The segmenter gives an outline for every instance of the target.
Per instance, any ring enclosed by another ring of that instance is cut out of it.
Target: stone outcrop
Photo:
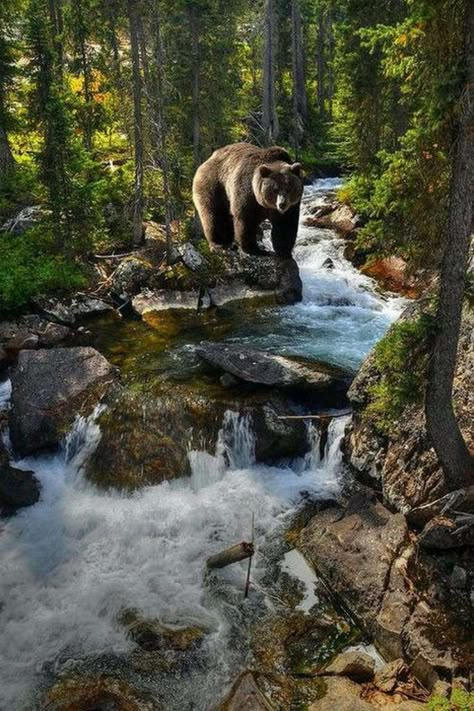
[[[379,374],[375,365],[373,354],[369,355],[349,389],[348,395],[354,408],[352,422],[346,437],[347,458],[358,478],[379,490],[390,505],[404,512],[441,497],[447,491],[442,471],[436,455],[428,440],[422,403],[406,407],[391,435],[382,436],[364,411],[370,399],[370,388],[378,382]],[[474,429],[473,425],[474,397],[474,313],[466,308],[463,317],[454,387],[454,406],[464,436],[469,447],[474,450]],[[416,305],[411,305],[408,317],[416,311]]]
[[[155,270],[152,275],[143,279],[139,292],[134,288],[132,303],[135,312],[141,315],[150,311],[176,308],[205,309],[223,305],[227,302],[266,296],[280,304],[292,304],[302,300],[302,284],[297,263],[292,259],[280,259],[271,253],[267,256],[253,257],[230,250],[217,254],[204,254],[196,246],[186,243],[179,246],[178,261],[170,266],[163,266]]]
[[[13,446],[16,453],[23,455],[56,446],[72,424],[77,414],[84,414],[90,412],[117,375],[116,369],[97,351],[89,347],[78,347],[20,351],[17,364],[12,374],[12,390],[11,409],[9,413],[10,430]]]
[[[357,492],[341,505],[332,506],[315,515],[300,535],[298,545],[329,587],[357,619],[387,660],[402,658],[409,662],[416,677],[430,690],[439,679],[453,679],[472,666],[474,659],[472,640],[474,636],[473,619],[468,590],[453,589],[447,573],[450,567],[448,562],[444,570],[437,558],[415,548],[415,537],[408,529],[404,515],[398,513],[392,514],[365,489]]]

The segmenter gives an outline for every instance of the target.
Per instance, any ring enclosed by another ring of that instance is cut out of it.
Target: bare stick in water
[[[250,578],[252,561],[254,550],[254,512],[252,512],[252,531],[251,542],[253,553],[249,558],[247,576],[244,597],[247,598],[248,596],[250,584]]]

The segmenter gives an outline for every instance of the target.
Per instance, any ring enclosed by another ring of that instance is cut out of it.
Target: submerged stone
[[[42,708],[46,711],[164,711],[160,703],[149,695],[140,692],[121,679],[115,678],[106,674],[96,676],[76,675],[59,681],[49,690]]]

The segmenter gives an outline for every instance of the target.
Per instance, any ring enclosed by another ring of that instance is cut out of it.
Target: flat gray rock
[[[239,345],[222,343],[203,343],[195,349],[197,354],[210,365],[229,373],[247,382],[265,386],[282,387],[297,387],[308,386],[315,389],[326,389],[346,379],[345,374],[336,370],[319,365],[312,367],[286,357],[275,355],[262,351],[247,348]]]

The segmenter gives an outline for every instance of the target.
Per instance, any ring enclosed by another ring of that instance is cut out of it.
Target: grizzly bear
[[[297,234],[300,205],[303,189],[303,176],[301,163],[293,163],[286,150],[280,147],[261,148],[245,143],[237,143],[217,149],[209,159],[198,168],[193,181],[193,200],[201,221],[203,231],[211,249],[230,246],[235,240],[243,252],[254,255],[265,254],[257,245],[257,235],[261,224],[267,217],[272,224],[271,238],[274,251],[279,257],[286,258],[291,256]]]

